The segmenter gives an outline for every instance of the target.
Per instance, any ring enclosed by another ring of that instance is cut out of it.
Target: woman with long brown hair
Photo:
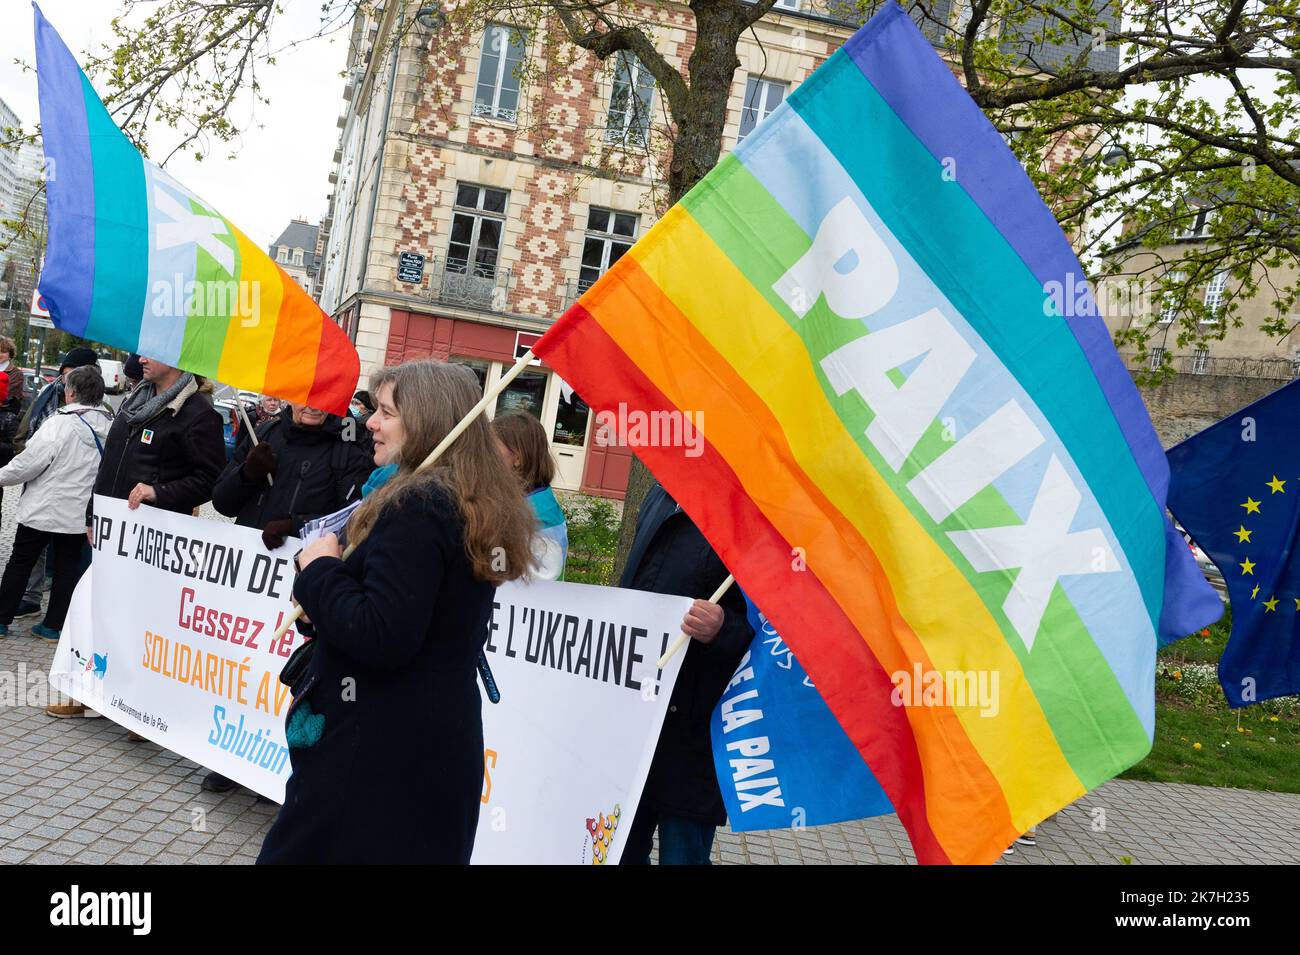
[[[456,365],[417,360],[377,374],[376,410],[366,425],[374,439],[376,466],[397,468],[354,512],[345,533],[357,549],[345,560],[333,534],[304,548],[293,592],[314,632],[314,650],[303,674],[294,680],[294,701],[285,718],[293,770],[282,809],[264,843],[259,863],[375,862],[467,863],[473,847],[483,776],[483,737],[476,663],[485,640],[495,585],[528,573],[534,521],[515,478],[498,455],[486,420],[478,417],[430,469],[418,466],[475,404],[480,390],[472,371]]]

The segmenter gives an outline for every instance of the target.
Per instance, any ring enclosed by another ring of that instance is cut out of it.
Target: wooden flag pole
[[[683,632],[657,662],[657,669],[663,669],[671,658],[684,647],[691,638]],[[711,603],[717,603],[734,582],[734,576],[729,574],[709,599]]]
[[[502,377],[441,441],[418,466],[417,470],[422,470],[433,465],[450,446],[470,425],[478,416],[482,414],[522,371],[526,369],[534,358],[531,349],[523,354],[509,371],[505,373]],[[295,605],[273,635],[272,642],[279,640],[301,616],[303,611],[300,605]],[[350,543],[341,554],[343,559],[349,557],[355,549]]]
[[[256,446],[259,442],[254,429],[243,405],[237,396],[235,402],[237,412],[242,419],[250,437],[252,445]],[[273,477],[268,473],[267,478],[268,484],[273,485]]]

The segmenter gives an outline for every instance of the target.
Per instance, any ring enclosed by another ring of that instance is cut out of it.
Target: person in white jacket
[[[52,545],[54,577],[44,620],[32,628],[32,634],[49,640],[58,640],[74,589],[84,568],[83,553],[87,546],[86,512],[112,416],[102,405],[104,384],[97,367],[87,366],[71,371],[66,380],[67,403],[35,433],[22,452],[0,470],[0,486],[26,485],[18,505],[18,525],[10,557],[0,580],[0,638],[6,635],[23,594],[30,571],[48,543]]]

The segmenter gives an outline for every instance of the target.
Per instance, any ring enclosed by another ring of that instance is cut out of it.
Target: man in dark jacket
[[[201,381],[191,374],[152,359],[141,358],[144,380],[124,401],[108,435],[93,493],[126,500],[133,510],[144,502],[173,512],[188,513],[210,499],[213,486],[225,463],[223,422],[207,395],[199,392]]]
[[[293,403],[256,429],[259,442],[254,448],[247,442],[238,446],[213,489],[213,505],[219,513],[235,518],[236,524],[262,529],[264,545],[272,549],[281,545],[286,537],[297,535],[306,521],[339,510],[360,497],[361,488],[374,467],[373,460],[357,442],[344,440],[342,419],[319,410]]]
[[[740,589],[731,586],[716,605],[707,601],[729,572],[693,523],[658,482],[651,487],[639,510],[634,541],[619,586],[628,588],[697,598],[683,620],[682,631],[692,638],[678,674],[647,781],[621,857],[625,864],[648,864],[655,828],[659,829],[659,859],[661,864],[708,864],[716,827],[727,821],[714,767],[710,734],[711,713],[753,638]]]

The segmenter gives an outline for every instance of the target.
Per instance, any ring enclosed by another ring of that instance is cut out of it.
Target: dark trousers
[[[83,533],[64,534],[37,530],[19,523],[10,556],[0,582],[0,623],[7,625],[11,623],[24,594],[29,574],[47,544],[51,545],[54,578],[43,624],[53,630],[62,629],[73,592],[81,574],[83,549],[87,539]]]
[[[716,827],[712,824],[660,813],[646,805],[641,805],[630,828],[620,861],[622,865],[649,865],[655,829],[659,830],[659,865],[709,865]]]

